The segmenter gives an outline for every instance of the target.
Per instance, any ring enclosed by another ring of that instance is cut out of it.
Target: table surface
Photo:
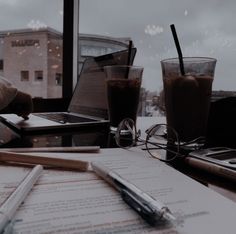
[[[117,147],[114,139],[114,135],[109,133],[107,128],[101,127],[103,128],[81,129],[76,129],[64,131],[51,132],[43,133],[36,133],[29,135],[19,135],[15,133],[7,127],[0,123],[0,148],[23,147],[46,147],[69,146],[79,146],[98,145],[102,148],[112,148]],[[236,202],[236,189],[235,182],[216,176],[195,168],[181,164],[176,166],[176,169],[214,190],[226,197]],[[137,122],[137,128],[141,130],[141,137],[144,138],[145,136],[145,130],[154,124],[161,123],[165,123],[165,117],[138,117]]]

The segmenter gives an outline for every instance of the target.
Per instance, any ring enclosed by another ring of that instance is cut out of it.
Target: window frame
[[[73,93],[73,89],[77,81],[78,67],[77,61],[78,51],[78,37],[79,15],[79,0],[63,0],[63,42],[62,75],[62,98],[33,98],[34,112],[55,111],[61,111],[66,110],[68,106]]]
[[[73,87],[76,85],[74,85],[77,80],[77,72],[78,67],[77,63],[78,53],[78,30],[79,20],[78,22],[79,16],[79,0],[71,0],[73,1],[64,0],[64,4],[63,25],[63,82],[62,97],[65,98],[71,98],[73,91]]]

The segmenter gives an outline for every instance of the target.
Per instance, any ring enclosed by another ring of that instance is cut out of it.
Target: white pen
[[[101,164],[102,163],[92,162],[91,165],[96,174],[116,188],[120,192],[122,197],[124,201],[140,214],[147,222],[153,225],[158,224],[159,221],[175,221],[176,219],[171,212],[168,207],[161,202],[152,197],[128,181],[123,178],[117,173]]]
[[[40,165],[36,165],[32,170],[24,179],[16,189],[3,204],[0,208],[0,233],[4,233],[4,230],[8,228],[8,225],[11,225],[12,221],[13,218],[16,211],[28,194],[33,187],[36,181],[37,181],[43,170],[43,167]]]

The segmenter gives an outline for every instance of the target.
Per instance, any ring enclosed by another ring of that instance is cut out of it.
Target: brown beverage
[[[185,77],[178,77],[170,78],[166,77],[164,81],[165,97],[165,101],[167,120],[167,124],[175,129],[178,133],[181,141],[189,141],[194,139],[200,136],[205,136],[206,132],[209,108],[210,104],[211,93],[212,87],[213,77],[199,77],[187,76]]]
[[[163,74],[163,80],[165,96],[165,101],[167,124],[175,129],[179,136],[179,141],[185,142],[193,140],[199,137],[205,137],[206,135],[208,116],[209,112],[214,71],[216,60],[209,58],[185,58],[185,64],[186,75],[182,76],[179,71],[178,63],[175,59],[174,65],[170,63],[167,65],[162,64]],[[163,60],[162,63],[166,61],[168,60]]]
[[[127,118],[131,118],[135,123],[138,109],[141,80],[137,79],[132,80],[124,79],[117,80],[115,79],[110,79],[112,80],[107,80],[107,85],[108,105],[109,109],[110,121],[111,126],[116,127],[117,127],[120,122],[124,119]]]
[[[121,65],[116,65],[112,66],[108,66],[104,67],[107,77],[106,83],[107,85],[108,109],[110,122],[110,128],[113,133],[116,129],[121,121],[126,118],[129,118],[136,122],[137,110],[138,112],[139,97],[141,84],[143,69],[142,67]]]

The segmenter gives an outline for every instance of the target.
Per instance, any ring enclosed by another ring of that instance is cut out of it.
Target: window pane
[[[2,75],[16,86],[19,90],[29,93],[34,97],[53,98],[62,97],[62,86],[58,86],[55,82],[56,73],[62,73],[62,53],[63,19],[63,0],[42,0],[38,1],[34,0],[10,0],[8,1],[0,1],[0,75]]]
[[[236,32],[234,29],[234,22],[236,5],[236,1],[202,0],[180,0],[176,1],[170,0],[112,0],[80,0],[80,33],[104,36],[108,38],[125,38],[130,37],[138,49],[134,64],[144,66],[143,83],[143,88],[147,91],[143,95],[142,105],[143,109],[142,113],[148,115],[159,114],[157,103],[162,99],[158,97],[163,87],[160,62],[163,59],[178,56],[175,47],[170,28],[170,24],[175,24],[184,56],[200,56],[215,57],[218,61],[216,67],[216,72],[213,87],[214,90],[235,90],[236,88],[234,65],[236,48]]]
[[[43,81],[43,71],[35,71],[35,81]]]
[[[62,74],[60,73],[56,73],[55,78],[55,83],[56,85],[60,85],[61,87],[62,83]]]
[[[21,71],[21,81],[29,81],[29,71]]]
[[[3,62],[3,60],[1,58],[0,63],[0,73],[2,76],[3,69],[3,65],[4,67]]]

